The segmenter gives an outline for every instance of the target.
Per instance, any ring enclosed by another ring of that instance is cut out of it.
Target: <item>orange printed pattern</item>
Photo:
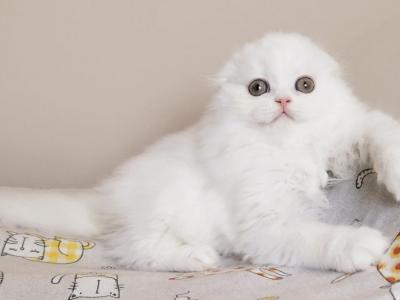
[[[382,258],[378,265],[378,270],[383,277],[390,283],[394,283],[400,281],[400,234],[398,234],[392,243],[390,247]]]

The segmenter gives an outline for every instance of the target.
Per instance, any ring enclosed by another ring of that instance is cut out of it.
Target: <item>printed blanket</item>
[[[223,269],[192,273],[147,272],[120,269],[102,257],[102,243],[76,238],[55,236],[18,229],[0,228],[0,300],[28,299],[33,300],[113,299],[129,300],[134,299],[166,300],[170,299],[201,300],[226,299],[235,300],[321,299],[400,300],[400,232],[400,206],[385,189],[376,183],[376,176],[372,170],[368,169],[360,172],[354,180],[344,180],[332,179],[333,184],[328,190],[329,199],[331,206],[326,215],[326,221],[330,223],[350,224],[354,226],[367,225],[381,230],[394,240],[378,266],[352,274],[343,274],[331,271],[325,271],[267,265],[263,266],[242,266],[235,264]]]

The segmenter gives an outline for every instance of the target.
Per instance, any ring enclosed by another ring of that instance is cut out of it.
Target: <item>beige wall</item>
[[[308,0],[262,0],[144,1],[97,0],[89,1],[0,0],[0,185],[47,187],[77,187],[89,185],[110,172],[112,168],[163,134],[183,127],[197,119],[212,91],[207,84],[207,76],[212,75],[239,45],[259,37],[269,31],[277,30],[302,32],[321,42],[344,64],[349,78],[358,94],[370,103],[400,116],[400,0],[344,0],[340,1]]]

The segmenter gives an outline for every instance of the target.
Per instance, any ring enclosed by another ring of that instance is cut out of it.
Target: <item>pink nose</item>
[[[284,108],[291,102],[291,99],[287,99],[281,98],[283,99],[276,99],[275,102],[278,103]]]

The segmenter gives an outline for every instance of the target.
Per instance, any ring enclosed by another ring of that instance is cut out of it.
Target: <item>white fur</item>
[[[265,264],[269,263],[332,269],[348,272],[363,269],[376,262],[387,245],[387,239],[376,230],[364,227],[335,226],[322,223],[321,212],[329,206],[323,189],[327,182],[326,169],[343,178],[350,178],[358,167],[371,162],[378,173],[380,179],[400,200],[400,129],[399,124],[382,113],[371,111],[358,101],[342,79],[336,61],[307,38],[296,34],[274,33],[242,48],[217,76],[217,92],[203,117],[190,128],[166,137],[126,163],[109,178],[94,188],[99,199],[91,212],[78,212],[87,216],[86,221],[73,227],[45,217],[39,227],[64,226],[64,231],[92,234],[96,223],[107,246],[107,254],[119,264],[131,268],[159,270],[199,270],[220,266],[220,255],[237,254],[254,263]],[[247,86],[254,78],[263,78],[270,83],[271,91],[257,98],[249,94]],[[317,85],[311,94],[303,94],[295,89],[295,80],[302,75],[311,76]],[[12,218],[7,215],[7,209],[1,205],[0,217],[4,222],[33,226],[31,219],[26,224],[14,207]],[[277,119],[281,111],[280,106],[273,100],[287,96],[292,100],[287,109],[292,119],[283,116]],[[46,213],[48,203],[44,203],[35,209],[30,205],[31,214],[37,217]],[[53,201],[65,203],[64,197],[55,195]],[[97,216],[95,220],[89,214],[95,212]],[[0,192],[0,204],[5,201]],[[54,214],[60,209],[50,208]],[[84,205],[92,203],[90,199]]]
[[[94,222],[95,216],[93,210],[88,209],[102,197],[96,191],[90,190],[37,190],[25,188],[18,188],[0,187],[0,224],[3,223],[7,225],[18,225],[34,229],[39,229],[50,234],[59,232],[70,233],[77,235],[93,236],[99,234],[99,226]]]

